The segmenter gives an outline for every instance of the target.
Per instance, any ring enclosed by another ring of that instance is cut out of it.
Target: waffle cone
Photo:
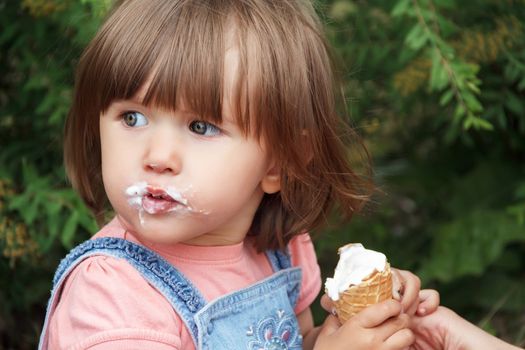
[[[339,300],[335,301],[334,302],[338,317],[341,323],[343,323],[348,319],[363,309],[370,305],[392,298],[392,276],[389,263],[387,263],[385,270],[381,272],[377,272],[377,271],[358,285],[352,285],[347,290],[340,294]]]

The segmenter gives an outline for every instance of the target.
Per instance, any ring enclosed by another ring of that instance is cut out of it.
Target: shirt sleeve
[[[156,350],[181,349],[181,333],[183,326],[182,321],[165,298],[155,289],[130,265],[125,260],[102,256],[94,256],[83,261],[73,270],[66,280],[57,305],[50,319],[48,349],[55,349],[152,349]]]
[[[310,237],[308,234],[301,234],[292,239],[289,244],[289,250],[291,255],[292,265],[300,267],[302,270],[302,279],[300,292],[298,301],[295,307],[295,313],[299,314],[311,305],[321,290],[321,275],[314,247]]]

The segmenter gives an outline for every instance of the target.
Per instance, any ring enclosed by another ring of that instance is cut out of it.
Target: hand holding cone
[[[338,317],[342,324],[348,319],[366,307],[392,298],[392,275],[389,264],[383,254],[365,249],[361,244],[349,244],[339,249],[339,253],[341,257],[334,275],[334,279],[327,279],[326,287],[327,293],[333,300]],[[355,278],[345,278],[344,284],[338,283],[339,290],[335,293],[334,288],[334,280],[344,274],[343,278],[353,273]],[[342,284],[346,285],[344,290],[341,291]],[[345,250],[353,250],[348,255]],[[350,271],[343,271],[346,269]]]
[[[343,323],[348,319],[366,307],[392,298],[392,276],[389,264],[387,264],[385,271],[381,272],[376,271],[372,276],[358,285],[353,285],[351,286],[341,294],[339,300],[334,302],[338,317],[341,323]]]

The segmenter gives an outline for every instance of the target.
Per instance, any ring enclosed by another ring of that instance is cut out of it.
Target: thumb
[[[330,313],[333,313],[332,310],[334,306],[333,302],[327,294],[324,294],[321,299],[320,303],[324,310]]]
[[[329,315],[325,320],[323,324],[322,328],[319,334],[321,335],[328,336],[332,334],[338,330],[341,326],[340,322],[339,322],[338,318],[333,315]]]

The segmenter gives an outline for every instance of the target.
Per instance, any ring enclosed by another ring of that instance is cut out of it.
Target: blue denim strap
[[[267,249],[266,254],[272,266],[273,271],[276,272],[292,267],[291,260],[289,253],[287,251],[277,250],[268,250]]]
[[[205,299],[199,292],[177,269],[156,253],[142,246],[120,238],[105,237],[86,241],[75,248],[62,260],[53,278],[54,290],[77,264],[88,257],[95,255],[105,255],[124,259],[139,271],[143,277],[163,295],[169,301],[189,330],[193,338],[195,344],[197,344],[197,326],[194,320],[194,314],[206,305]]]
[[[276,250],[267,250],[266,254],[275,273],[284,270],[291,269],[292,267],[291,259],[290,255],[288,251]],[[295,307],[298,300],[301,282],[301,272],[299,269],[299,281],[294,283],[288,283],[287,291],[288,295],[291,305]]]

